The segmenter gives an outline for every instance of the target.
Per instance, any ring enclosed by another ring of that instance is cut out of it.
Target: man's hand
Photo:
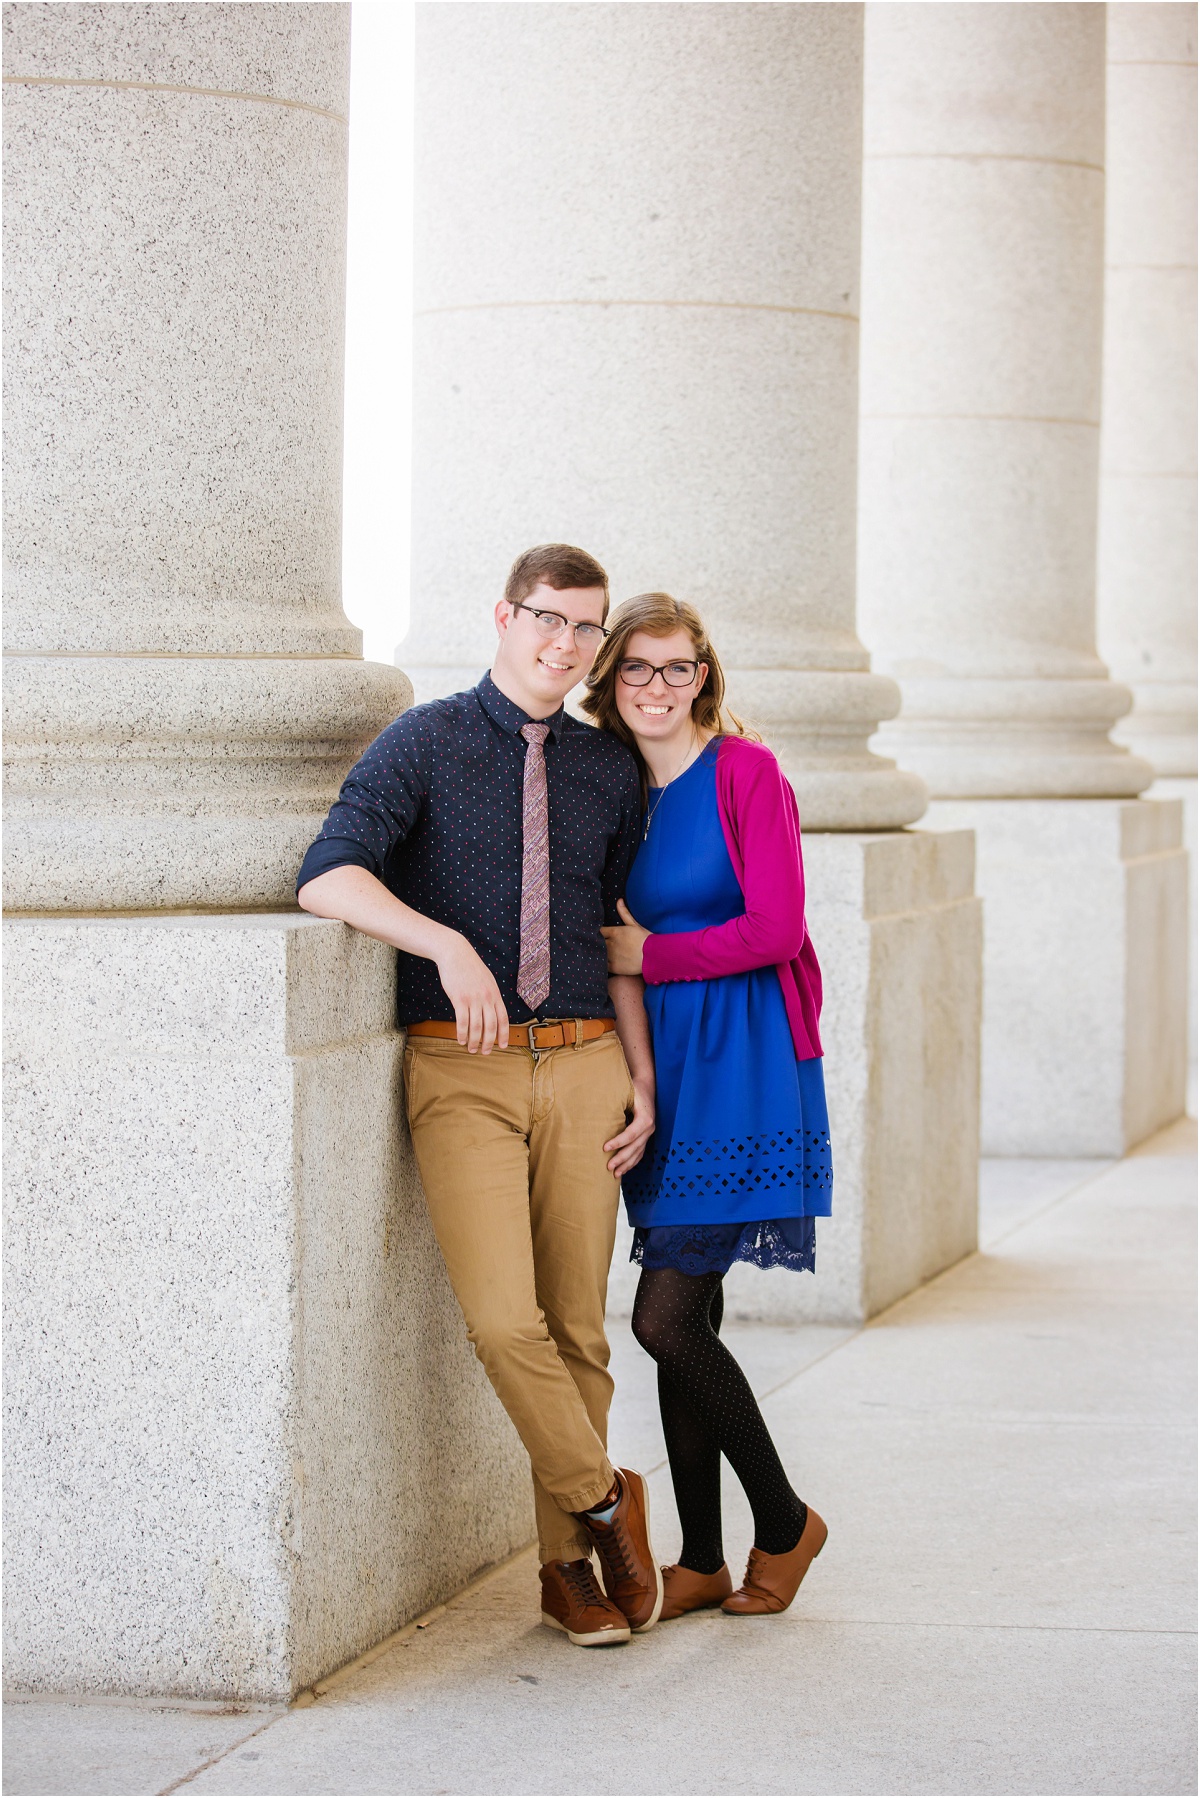
[[[461,933],[420,914],[400,901],[368,869],[344,864],[311,879],[297,893],[301,908],[318,916],[337,919],[404,952],[435,962],[441,982],[455,1009],[458,1041],[472,1052],[489,1053],[493,1046],[508,1047],[509,1029],[507,1013],[493,974]]]
[[[622,899],[617,901],[619,913],[624,921],[621,925],[602,927],[601,933],[605,940],[608,958],[608,971],[610,975],[640,976],[642,972],[642,953],[644,942],[651,933],[639,925]]]
[[[640,1162],[655,1123],[654,1087],[634,1080],[634,1110],[632,1120],[623,1132],[604,1144],[604,1152],[611,1157],[606,1165],[617,1180]]]
[[[458,1042],[472,1053],[479,1051],[486,1056],[496,1046],[507,1049],[509,1038],[509,1020],[496,980],[480,956],[459,932],[448,932],[446,946],[435,958],[440,981],[455,1010]]]

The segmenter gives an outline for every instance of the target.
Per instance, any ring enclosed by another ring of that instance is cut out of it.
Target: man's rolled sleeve
[[[428,791],[431,747],[427,731],[419,723],[400,718],[379,735],[348,774],[319,834],[307,851],[297,877],[297,890],[318,876],[340,866],[360,866],[382,880],[388,854],[412,829]]]

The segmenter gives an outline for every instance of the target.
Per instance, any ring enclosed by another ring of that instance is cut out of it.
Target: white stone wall
[[[436,1248],[402,1122],[393,952],[335,923],[272,914],[248,917],[16,922],[5,927],[8,1273],[6,1280],[6,1678],[18,1688],[284,1701],[530,1538],[533,1508],[525,1453],[472,1354]]]
[[[1187,862],[1178,801],[934,801],[929,816],[933,829],[974,829],[978,844],[978,883],[986,922],[982,1142],[988,1155],[1117,1157],[1184,1112],[1186,1070],[1186,955]]]

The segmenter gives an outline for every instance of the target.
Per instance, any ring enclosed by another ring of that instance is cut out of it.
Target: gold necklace
[[[685,770],[697,748],[697,741],[694,735],[683,761],[675,772],[658,792],[658,797],[653,807],[648,809],[643,835],[643,843],[647,840],[650,826],[668,788]]]

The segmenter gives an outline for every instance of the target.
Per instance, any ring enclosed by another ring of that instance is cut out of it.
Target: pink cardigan
[[[719,742],[716,775],[719,816],[730,858],[745,899],[745,912],[723,924],[695,931],[650,935],[643,946],[643,975],[648,984],[707,979],[773,965],[779,978],[798,1060],[822,1055],[818,1029],[822,992],[819,964],[805,925],[804,884],[798,811],[794,794],[773,753],[763,745],[731,735]]]

